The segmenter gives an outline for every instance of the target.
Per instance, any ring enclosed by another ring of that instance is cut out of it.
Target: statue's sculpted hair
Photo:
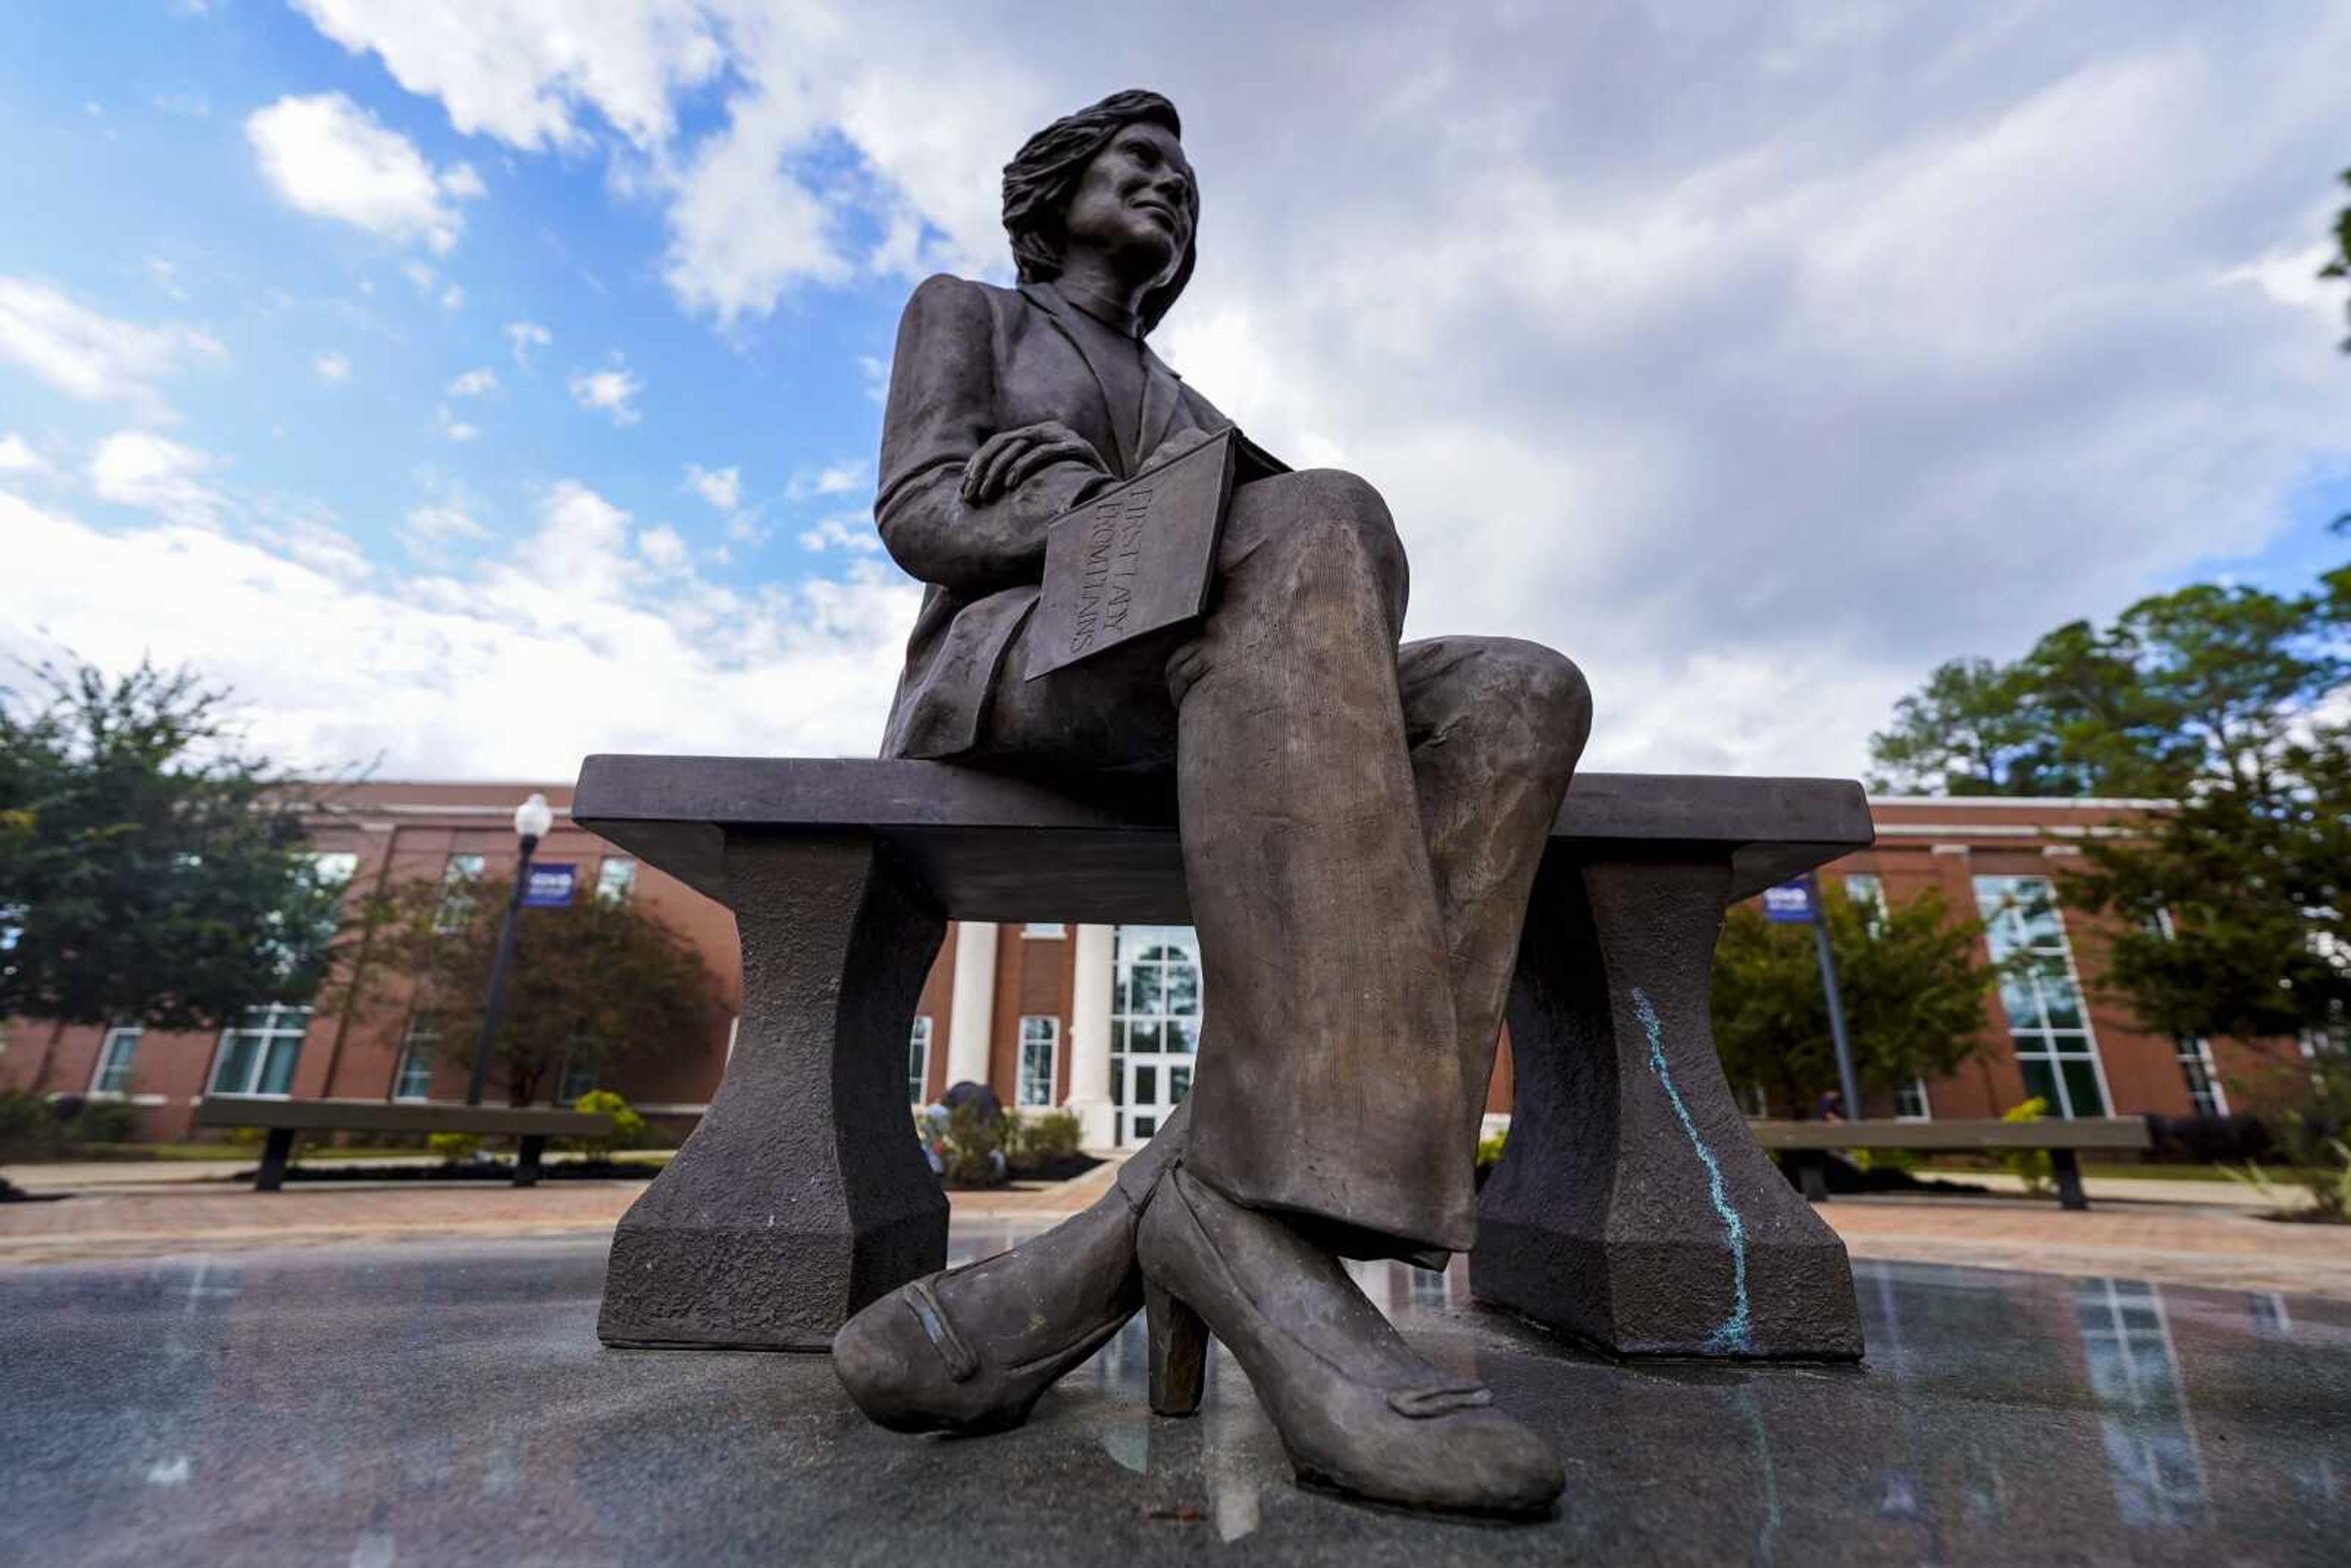
[[[1065,242],[1063,221],[1070,198],[1087,166],[1123,127],[1141,121],[1158,124],[1181,138],[1179,113],[1167,98],[1141,89],[1114,93],[1088,108],[1057,120],[1031,137],[1004,169],[1002,218],[1022,282],[1045,281],[1060,276]],[[1188,195],[1195,234],[1171,279],[1146,294],[1141,303],[1142,326],[1146,332],[1155,328],[1186,286],[1196,262],[1198,197],[1196,184]]]

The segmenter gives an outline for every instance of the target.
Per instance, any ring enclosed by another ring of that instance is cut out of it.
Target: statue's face
[[[1065,241],[1070,249],[1094,248],[1109,254],[1123,276],[1157,283],[1174,275],[1191,242],[1194,224],[1194,174],[1176,136],[1160,125],[1141,121],[1123,127],[1090,162],[1071,196],[1064,216]]]

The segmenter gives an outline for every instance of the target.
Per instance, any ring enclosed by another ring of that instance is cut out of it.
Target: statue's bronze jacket
[[[883,742],[884,757],[941,758],[975,747],[988,693],[1008,645],[1038,601],[1048,524],[1096,491],[1126,478],[1168,436],[1189,428],[1219,431],[1230,423],[1146,349],[1144,404],[1135,450],[1123,450],[1114,434],[1104,383],[1067,320],[1072,308],[1049,282],[1008,289],[938,275],[916,288],[900,325],[883,428],[875,516],[885,546],[899,565],[927,585]],[[995,434],[1050,420],[1066,424],[1093,445],[1110,474],[1073,460],[1053,463],[990,504],[967,506],[959,493],[966,465],[983,443]]]

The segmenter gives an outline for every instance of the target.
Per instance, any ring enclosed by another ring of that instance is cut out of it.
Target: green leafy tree
[[[2343,683],[2351,667],[2335,646],[2351,598],[2351,575],[2336,573],[2323,594],[2282,595],[2246,586],[2196,585],[2135,603],[2104,632],[2082,621],[2054,630],[2013,664],[1964,659],[1939,666],[1921,690],[1897,703],[1893,726],[1871,738],[1878,788],[1894,792],[2168,798],[2213,778],[2250,789],[2267,789],[2275,761],[2314,702]]]
[[[1955,917],[1938,893],[1929,891],[1883,911],[1829,893],[1824,907],[1858,1081],[1865,1094],[1888,1092],[1915,1080],[1947,1075],[1980,1048],[1984,998],[1996,976],[1982,959],[1980,922]],[[1716,950],[1711,1011],[1714,1038],[1727,1075],[1734,1085],[1760,1085],[1782,1107],[1801,1113],[1839,1082],[1813,933],[1809,925],[1773,924],[1751,904],[1729,910]]]
[[[2127,1000],[2143,1029],[2168,1034],[2293,1040],[2310,1031],[2339,1034],[2351,1016],[2351,728],[2321,727],[2262,758],[2256,784],[2225,777],[2190,792],[2172,810],[2150,816],[2138,837],[2085,843],[2085,868],[2063,879],[2063,894],[2074,906],[2116,916],[2106,972],[2110,985]]]
[[[528,1104],[554,1090],[566,1068],[602,1071],[639,1051],[703,1037],[716,994],[715,979],[695,949],[632,901],[584,897],[561,909],[524,909],[500,1022],[492,1042],[493,1076],[504,1082],[511,1103]],[[512,881],[486,876],[457,888],[423,880],[391,889],[367,914],[374,936],[363,1004],[381,1012],[399,991],[404,1003],[434,1020],[435,1050],[450,1060],[472,1062]]]
[[[184,670],[168,674],[146,664],[117,679],[92,666],[35,668],[27,690],[0,690],[0,1016],[51,1020],[30,1087],[42,1089],[65,1027],[135,1021],[160,1030],[214,1030],[237,1019],[250,1004],[308,999],[332,960],[339,884],[319,875],[294,797],[266,759],[246,753],[230,721],[229,695]]]

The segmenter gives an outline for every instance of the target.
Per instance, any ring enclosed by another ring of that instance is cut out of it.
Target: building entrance
[[[1112,1029],[1112,1089],[1116,1142],[1130,1148],[1149,1140],[1190,1091],[1200,1030],[1203,1002],[1198,942],[1192,928],[1184,926],[1122,925],[1116,929]]]

